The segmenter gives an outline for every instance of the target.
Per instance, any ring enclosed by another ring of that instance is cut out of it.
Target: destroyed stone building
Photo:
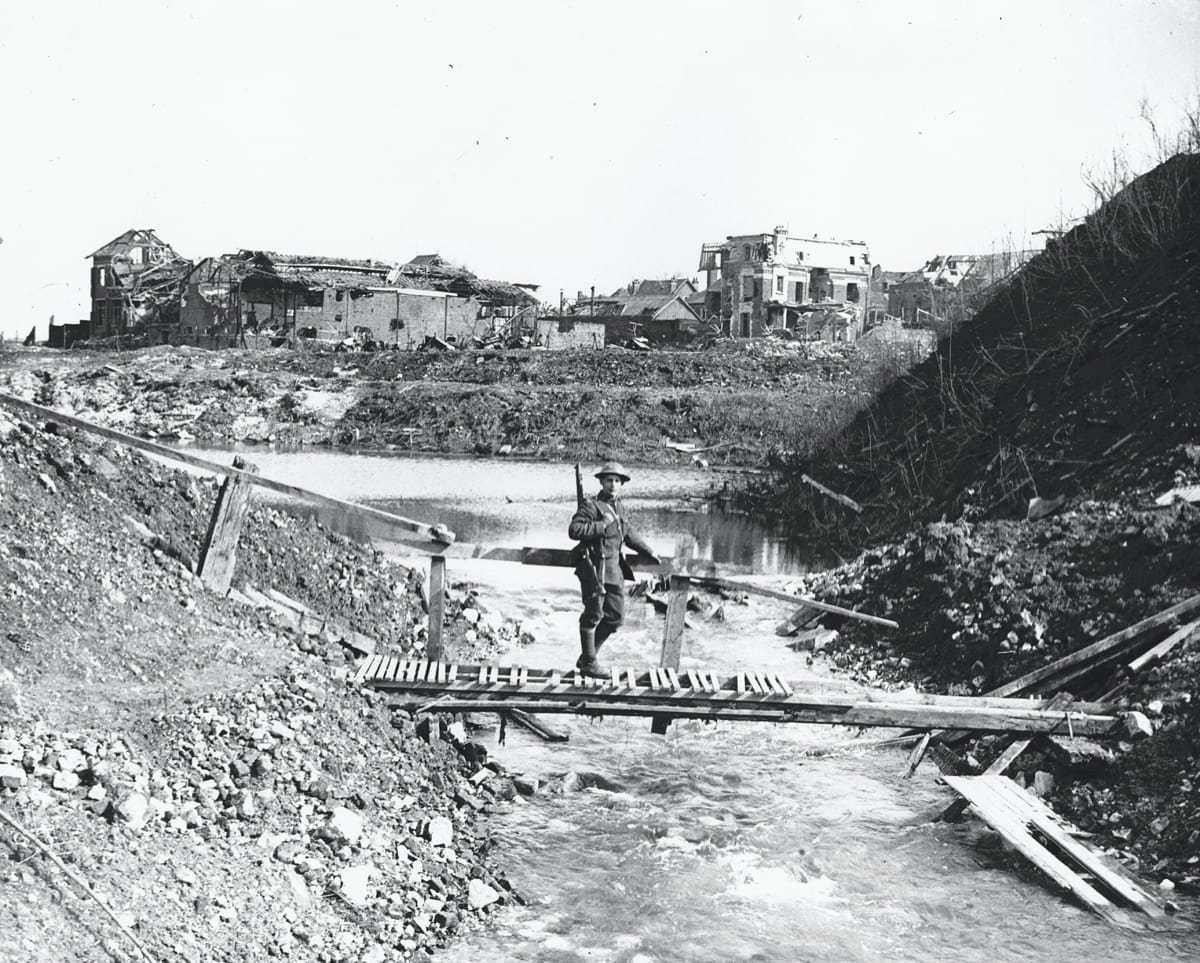
[[[431,254],[399,266],[376,260],[291,255],[265,251],[241,250],[236,254],[200,261],[189,275],[175,342],[219,348],[233,343],[283,343],[298,339],[338,342],[349,340],[403,348],[417,348],[429,337],[453,344],[491,333],[522,313],[537,309],[536,286],[484,280]]]
[[[807,238],[791,235],[785,226],[777,226],[772,233],[727,236],[724,241],[702,244],[699,269],[706,272],[705,310],[717,318],[723,334],[744,338],[760,337],[775,331],[788,330],[808,339],[853,341],[861,334],[871,273],[869,250],[865,242]]]
[[[699,293],[696,284],[688,278],[673,277],[662,279],[634,280],[607,296],[593,297],[579,293],[573,308],[574,315],[598,320],[604,323],[606,342],[620,344],[632,339],[641,339],[654,344],[679,344],[688,342],[707,328],[690,300]]]
[[[170,327],[178,318],[180,284],[192,263],[181,257],[151,229],[129,229],[89,255],[92,262],[90,282],[91,307],[87,337],[100,338],[122,335],[137,327],[148,329]]]
[[[932,323],[961,320],[972,315],[987,297],[993,286],[1008,279],[1034,255],[1035,251],[1003,251],[987,255],[967,254],[936,255],[919,268],[890,278],[886,290],[889,315],[899,318],[908,326],[926,326]]]
[[[172,343],[212,348],[293,343],[304,339],[408,348],[420,347],[429,338],[451,344],[489,336],[527,320],[531,327],[539,305],[535,286],[483,279],[435,254],[418,256],[403,265],[379,260],[295,255],[249,249],[193,262],[181,257],[150,230],[131,229],[93,253],[91,337],[105,337],[138,331],[152,343]]]

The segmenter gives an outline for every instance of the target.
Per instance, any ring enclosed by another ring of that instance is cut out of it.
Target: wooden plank
[[[820,601],[804,596],[793,595],[748,583],[721,578],[688,576],[688,580],[693,584],[706,585],[734,591],[739,591],[787,602],[792,605],[805,605],[817,609],[850,618],[895,629],[899,629],[899,624],[893,620],[871,615]]]
[[[1031,710],[950,707],[878,703],[857,703],[846,711],[844,725],[859,725],[959,729],[998,732],[1068,732],[1068,727],[1063,714]],[[1118,720],[1113,717],[1076,715],[1072,713],[1070,726],[1076,735],[1117,736]]]
[[[446,562],[444,557],[435,555],[430,558],[427,653],[430,658],[441,660],[443,654],[443,634],[445,602],[445,570]]]
[[[789,696],[793,695],[793,691],[787,682],[778,675],[773,676],[784,695]]]
[[[373,678],[373,672],[382,656],[375,654],[366,657],[361,663],[354,676],[355,682],[361,682],[369,678]]]
[[[453,664],[449,666],[446,682],[452,684],[456,682],[458,678],[458,672],[459,668],[458,664]]]
[[[487,683],[487,665],[479,665],[478,684],[483,685]]]
[[[1127,643],[1137,639],[1152,629],[1164,626],[1173,626],[1183,616],[1200,609],[1200,593],[1053,662],[991,690],[987,695],[1004,696],[1017,694],[1031,689],[1039,683],[1063,674],[1070,669],[1091,663],[1107,653],[1123,650]]]
[[[690,688],[697,691],[700,687],[700,683],[698,678],[694,669],[690,668],[686,670],[686,675]]]
[[[509,709],[506,713],[515,722],[537,735],[547,742],[562,743],[569,741],[569,735],[549,726],[532,714],[519,709]]]
[[[513,686],[518,686],[520,683],[520,677],[519,668],[515,665],[509,668],[509,684]]]
[[[933,737],[933,732],[926,731],[918,743],[913,749],[906,764],[905,770],[902,775],[902,778],[907,779],[911,778],[917,769],[927,750]]]
[[[236,564],[236,549],[250,500],[251,486],[240,477],[231,475],[222,482],[201,550],[197,573],[205,586],[220,595],[226,594],[231,586]],[[257,474],[258,468],[245,462],[239,455],[234,457],[234,466],[249,474]]]
[[[1128,665],[1127,670],[1129,674],[1136,675],[1158,663],[1173,649],[1177,646],[1188,644],[1200,634],[1200,619],[1189,623],[1172,633],[1165,639],[1131,661]]]
[[[615,666],[610,667],[611,685],[615,688],[620,687],[620,669]]]
[[[1082,879],[1066,865],[1037,842],[1029,831],[987,784],[979,781],[982,777],[944,776],[944,781],[973,805],[981,818],[1000,834],[1023,855],[1061,887],[1070,891],[1086,906],[1101,916],[1119,924],[1126,924],[1120,914],[1108,899]]]
[[[808,485],[826,497],[850,509],[858,514],[862,514],[862,507],[855,501],[848,496],[837,492],[827,487],[806,474],[801,474],[800,478],[801,482]]]
[[[738,695],[744,694],[746,690],[746,681],[745,674],[742,670],[738,670],[736,674],[736,691]]]
[[[673,691],[678,691],[682,688],[678,674],[676,669],[668,666],[665,670],[668,683]]]
[[[668,604],[664,629],[664,637],[660,659],[660,665],[678,670],[684,633],[689,584],[687,576],[672,574],[669,579]]]
[[[1165,910],[1128,874],[1114,871],[1113,867],[1083,842],[1074,837],[1056,814],[1040,800],[1028,794],[1007,777],[995,775],[981,777],[997,795],[1009,801],[1014,810],[1025,815],[1026,820],[1047,838],[1051,840],[1098,881],[1130,905],[1153,917],[1165,916]]]
[[[524,686],[528,684],[529,675],[529,671],[527,667],[521,666],[518,682],[518,684]]]
[[[99,435],[136,449],[144,451],[215,474],[239,478],[250,484],[313,503],[334,508],[379,522],[398,532],[417,534],[437,544],[432,550],[439,550],[440,546],[453,543],[455,534],[442,526],[412,520],[376,509],[273,480],[251,472],[209,461],[200,457],[162,445],[19,399],[0,391],[0,403],[17,410]]]

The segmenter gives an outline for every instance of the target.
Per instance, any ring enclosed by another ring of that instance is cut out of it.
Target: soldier
[[[580,543],[575,550],[575,572],[580,581],[583,609],[580,619],[581,654],[576,664],[583,674],[600,679],[606,675],[597,659],[597,652],[622,623],[624,614],[624,580],[634,576],[620,549],[626,544],[657,565],[660,560],[652,549],[629,525],[616,494],[631,478],[619,462],[606,462],[596,474],[602,488],[596,497],[583,499],[569,525],[569,536]]]

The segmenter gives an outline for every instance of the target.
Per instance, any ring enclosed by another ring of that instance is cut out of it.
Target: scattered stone
[[[1148,718],[1142,712],[1132,711],[1125,714],[1122,721],[1126,732],[1130,738],[1136,741],[1153,735],[1154,729]]]
[[[330,815],[327,825],[328,829],[340,839],[351,845],[357,844],[363,830],[363,817],[356,812],[345,807],[339,806],[334,809]]]
[[[1054,777],[1051,773],[1044,770],[1039,770],[1034,773],[1032,786],[1031,790],[1034,796],[1044,797],[1053,793],[1055,786],[1055,781]]]
[[[425,838],[434,846],[448,846],[452,844],[454,836],[453,826],[450,819],[444,816],[435,816],[429,822],[425,831]]]
[[[10,789],[18,789],[25,786],[27,782],[27,777],[24,768],[18,765],[8,763],[0,764],[0,786]]]
[[[74,771],[59,771],[54,773],[51,784],[54,789],[68,792],[78,787],[80,783],[80,778]]]
[[[338,872],[339,888],[340,895],[348,902],[355,906],[365,906],[369,900],[370,894],[369,884],[374,871],[374,867],[367,865],[360,865],[342,869]]]
[[[471,878],[468,887],[468,899],[470,907],[477,910],[497,902],[500,898],[500,894],[490,886],[479,879]]]
[[[149,805],[149,801],[145,795],[136,792],[130,794],[115,807],[118,815],[129,824],[136,828],[141,826],[145,820]]]

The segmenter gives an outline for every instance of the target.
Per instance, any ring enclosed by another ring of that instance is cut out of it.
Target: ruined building
[[[971,316],[991,295],[995,286],[1009,278],[1033,256],[1034,251],[1006,251],[987,255],[962,254],[934,256],[917,270],[907,272],[892,280],[887,289],[888,314],[901,319],[908,326],[929,326],[960,321]]]
[[[641,338],[656,344],[684,343],[692,339],[704,328],[700,316],[689,300],[698,293],[694,282],[686,278],[635,280],[607,296],[590,296],[580,292],[572,309],[575,315],[603,322],[607,343],[622,343],[631,338]]]
[[[534,284],[519,285],[481,279],[465,268],[448,263],[436,255],[422,255],[400,266],[377,260],[291,255],[244,249],[236,254],[199,261],[187,277],[178,330],[173,341],[213,347],[237,343],[288,343],[294,339],[336,342],[348,339],[403,348],[418,347],[430,336],[452,344],[490,333],[538,305]]]
[[[535,285],[486,280],[433,254],[419,256],[404,264],[374,260],[289,255],[244,249],[238,253],[192,261],[182,258],[150,229],[130,229],[90,255],[92,309],[85,336],[100,338],[135,333],[154,343],[179,343],[212,348],[257,344],[284,344],[306,339],[334,342],[349,340],[396,347],[418,347],[430,336],[452,344],[510,327],[527,317],[531,326],[539,304]]]
[[[871,272],[869,253],[866,242],[829,240],[793,236],[781,225],[771,233],[730,236],[723,241],[703,244],[699,268],[707,273],[705,312],[716,317],[724,334],[736,337],[758,337],[784,328],[802,337],[830,340],[855,340],[861,331]]]
[[[142,330],[154,329],[165,330],[178,320],[180,283],[192,265],[157,236],[153,229],[129,229],[88,256],[92,262],[90,285],[91,301],[88,336],[101,338],[124,334],[135,328]]]

